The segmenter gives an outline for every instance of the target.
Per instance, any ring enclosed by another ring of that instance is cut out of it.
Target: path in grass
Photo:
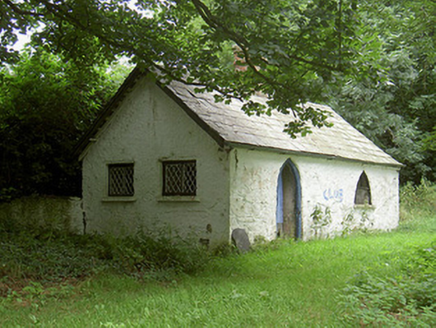
[[[432,219],[430,228],[412,233],[410,227],[405,226],[398,232],[373,235],[364,235],[304,243],[282,242],[275,247],[271,247],[241,256],[233,256],[215,260],[208,269],[198,275],[181,277],[169,282],[161,282],[154,280],[139,282],[132,278],[109,275],[96,278],[82,284],[78,292],[64,298],[46,299],[23,305],[7,302],[0,303],[0,327],[7,327],[235,327],[343,327],[341,307],[337,299],[338,294],[350,278],[368,268],[376,268],[383,273],[396,269],[403,252],[412,246],[423,245],[435,238],[436,220]]]

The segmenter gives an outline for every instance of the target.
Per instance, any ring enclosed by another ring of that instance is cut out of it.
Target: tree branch
[[[16,13],[23,16],[41,17],[45,16],[43,14],[31,11],[24,10],[22,9],[11,1],[9,0],[3,0],[4,3],[8,6]]]

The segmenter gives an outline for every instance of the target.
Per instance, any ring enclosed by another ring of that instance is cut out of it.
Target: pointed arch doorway
[[[301,189],[299,171],[289,158],[281,167],[278,179],[277,196],[277,212],[276,216],[277,230],[277,237],[301,238]]]

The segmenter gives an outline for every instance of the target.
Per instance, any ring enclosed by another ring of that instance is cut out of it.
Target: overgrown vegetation
[[[409,249],[402,254],[398,270],[388,276],[380,274],[380,268],[370,269],[356,275],[345,289],[342,303],[347,310],[345,318],[352,322],[359,321],[363,325],[382,327],[434,327],[436,323],[436,239],[430,243]]]
[[[432,216],[434,216],[436,212],[436,184],[423,179],[420,185],[414,185],[409,183],[400,188],[400,219],[403,223],[412,224],[420,219]]]
[[[215,257],[200,249],[190,249],[176,239],[164,237],[154,240],[145,235],[122,239],[100,236],[68,236],[52,232],[2,233],[0,237],[0,327],[34,326],[53,327],[199,327],[249,326],[255,327],[434,327],[436,323],[436,217],[434,209],[435,186],[425,181],[420,187],[402,187],[402,221],[398,230],[390,233],[352,233],[343,238],[298,242],[282,239],[256,246],[253,251],[243,255],[228,251],[225,256]]]
[[[350,282],[345,289],[342,298],[342,303],[347,310],[345,318],[353,322],[359,320],[362,325],[382,327],[432,327],[436,325],[436,238],[428,242],[409,247],[401,252],[392,255],[397,257],[397,269],[392,271],[387,276],[385,271],[381,275],[380,265],[389,265],[381,262],[378,266],[359,272]],[[436,232],[436,185],[431,184],[427,181],[423,181],[418,187],[408,184],[401,188],[401,223],[399,231],[410,233],[422,230],[432,233]]]
[[[113,94],[126,74],[128,68],[120,66],[111,67],[105,63],[82,68],[76,61],[65,62],[65,58],[51,54],[49,50],[41,48],[37,51],[29,48],[19,55],[20,62],[0,69],[0,202],[10,200],[11,198],[35,194],[77,196],[81,196],[81,169],[77,159],[72,156],[72,152],[79,139],[94,120],[100,108]]]
[[[30,288],[37,286],[42,289],[56,285],[62,286],[71,285],[107,271],[115,275],[126,275],[133,276],[141,280],[154,279],[171,279],[178,274],[195,273],[207,264],[210,255],[204,249],[193,247],[191,241],[165,235],[153,238],[143,233],[139,233],[134,236],[121,238],[108,235],[70,235],[52,231],[42,231],[36,232],[24,231],[0,232],[0,296],[27,294]]]
[[[310,216],[312,220],[312,229],[314,233],[315,238],[316,238],[329,237],[327,236],[323,236],[323,232],[324,228],[330,225],[332,220],[330,208],[326,206],[323,210],[321,205],[317,204],[314,209]]]

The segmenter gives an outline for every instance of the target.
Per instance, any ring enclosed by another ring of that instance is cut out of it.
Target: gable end
[[[118,109],[120,104],[125,98],[128,92],[131,91],[141,77],[144,77],[150,73],[147,69],[143,71],[136,66],[117,91],[116,93],[103,108],[95,121],[78,143],[73,152],[74,157],[79,157],[79,160],[82,160],[84,156],[84,152],[98,132],[110,118]],[[226,141],[219,135],[220,134],[208,125],[166,86],[156,80],[156,85],[167,95],[182,108],[184,112],[208,134],[214,139],[221,148],[225,147]]]
[[[167,87],[162,85],[161,83],[157,82],[156,84],[174,101],[179,105],[192,120],[196,123],[208,134],[214,139],[221,148],[224,148],[227,144],[226,142],[218,132],[212,128],[201,119],[198,114],[191,110],[188,105],[187,105],[173,92]],[[191,95],[194,97],[196,95]]]

